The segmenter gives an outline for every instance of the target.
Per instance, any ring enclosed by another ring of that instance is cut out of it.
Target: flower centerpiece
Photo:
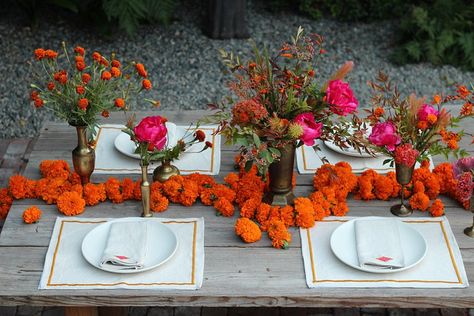
[[[130,109],[132,99],[145,90],[150,90],[152,85],[149,79],[144,65],[139,63],[122,64],[113,53],[108,59],[98,52],[93,52],[90,61],[86,60],[87,56],[84,48],[78,46],[74,48],[74,53],[70,54],[63,42],[63,53],[41,48],[34,50],[35,62],[33,66],[34,82],[30,86],[34,89],[31,93],[31,100],[36,108],[47,108],[58,118],[66,121],[77,129],[78,137],[78,145],[73,151],[73,162],[75,170],[81,177],[83,184],[87,183],[94,168],[95,158],[94,150],[89,144],[86,129],[90,131],[89,137],[93,136],[100,115],[108,118],[110,111],[117,110],[125,111]]]
[[[407,97],[402,97],[396,86],[393,86],[386,74],[380,72],[375,82],[368,82],[373,91],[371,100],[373,105],[373,109],[367,110],[368,117],[372,130],[368,138],[373,150],[382,153],[389,157],[384,161],[392,166],[395,164],[398,182],[404,186],[410,182],[414,165],[416,161],[420,162],[429,158],[430,155],[443,154],[447,157],[450,153],[457,157],[467,155],[464,149],[459,148],[458,142],[466,133],[462,131],[454,131],[460,121],[474,116],[472,109],[472,93],[465,86],[459,86],[456,95],[449,95],[445,96],[435,95],[429,104],[425,98],[418,98],[414,93]],[[412,214],[403,203],[403,194],[402,197],[402,204],[392,207],[392,213],[399,216],[406,216]],[[447,103],[455,103],[460,100],[464,102],[457,114],[453,114],[448,108]]]
[[[231,53],[221,51],[223,61],[234,74],[234,80],[228,85],[236,97],[229,97],[223,102],[211,105],[211,109],[217,110],[209,120],[220,122],[220,133],[224,135],[228,143],[241,145],[239,163],[248,169],[255,163],[260,173],[265,176],[269,170],[270,182],[270,192],[265,199],[269,203],[282,205],[291,204],[294,197],[291,192],[291,181],[293,172],[295,148],[302,145],[315,146],[315,139],[332,140],[341,146],[352,145],[358,149],[363,148],[361,133],[351,133],[348,128],[352,125],[357,125],[356,131],[360,131],[359,119],[347,120],[344,117],[357,111],[358,103],[348,83],[342,81],[353,66],[353,62],[348,62],[326,82],[317,84],[315,66],[325,53],[322,37],[315,34],[305,35],[301,26],[291,43],[285,43],[275,56],[269,56],[267,50],[261,51],[255,46],[253,57],[246,61],[242,61]]]

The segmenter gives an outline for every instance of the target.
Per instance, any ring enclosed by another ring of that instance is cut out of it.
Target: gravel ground
[[[121,33],[109,40],[103,39],[92,30],[68,19],[42,19],[38,28],[34,30],[26,26],[18,13],[11,9],[0,8],[0,73],[4,76],[0,83],[0,138],[32,136],[37,133],[44,120],[51,117],[44,111],[35,111],[28,101],[30,79],[28,61],[32,59],[33,50],[38,47],[58,49],[64,39],[70,46],[79,45],[106,53],[115,51],[120,59],[135,59],[146,64],[155,87],[148,97],[161,100],[163,109],[204,109],[207,103],[219,100],[226,92],[225,85],[226,77],[218,60],[218,48],[224,48],[245,56],[251,48],[249,40],[211,40],[202,33],[200,26],[202,9],[188,0],[184,7],[177,11],[177,21],[168,26],[144,26],[131,38]],[[353,60],[356,66],[350,77],[351,84],[362,106],[368,105],[369,93],[366,82],[374,77],[379,70],[384,70],[398,83],[401,90],[407,93],[415,92],[424,95],[431,95],[436,92],[445,91],[451,82],[474,82],[474,73],[460,70],[450,66],[436,67],[429,64],[421,64],[398,67],[388,62],[395,22],[383,22],[367,24],[341,23],[330,20],[314,21],[292,13],[277,14],[266,11],[258,5],[250,3],[247,17],[250,34],[258,44],[265,44],[272,48],[277,48],[294,33],[300,24],[308,31],[319,33],[325,37],[328,54],[319,70],[321,78],[325,78],[346,60]],[[137,108],[148,109],[149,105],[143,104]]]

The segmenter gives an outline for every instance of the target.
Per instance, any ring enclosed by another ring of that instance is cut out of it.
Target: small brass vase
[[[293,205],[295,197],[292,191],[292,179],[293,175],[296,146],[294,143],[290,143],[279,149],[281,153],[279,161],[274,162],[269,165],[269,192],[266,193],[263,199],[265,203],[275,206],[280,206]]]
[[[474,237],[474,215],[473,218],[473,225],[469,227],[465,228],[464,233],[468,236],[472,238]],[[471,194],[470,205],[470,210],[473,214],[474,212],[474,191],[472,195]]]
[[[78,143],[77,147],[73,149],[72,153],[72,157],[74,169],[76,173],[80,176],[82,185],[84,185],[90,182],[90,177],[94,170],[95,166],[95,152],[93,148],[89,146],[86,133],[87,126],[75,126],[77,131]]]
[[[179,175],[180,173],[179,169],[175,166],[170,163],[172,162],[168,160],[164,160],[161,165],[156,168],[155,169],[153,173],[153,181],[165,182],[166,181],[171,177],[175,175]]]
[[[396,164],[396,178],[398,183],[402,185],[401,192],[401,203],[391,207],[391,214],[401,217],[406,217],[412,215],[413,211],[409,205],[405,204],[404,190],[406,185],[411,181],[414,169],[414,165],[410,167],[402,164]]]
[[[143,210],[142,217],[152,217],[153,215],[150,210],[150,184],[148,181],[148,165],[145,165],[141,164],[142,179],[140,187],[141,188],[142,200],[142,204]]]

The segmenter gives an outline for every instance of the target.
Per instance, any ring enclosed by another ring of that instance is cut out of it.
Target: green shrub
[[[450,64],[463,67],[470,70],[474,70],[474,2],[467,0],[437,0],[430,5],[416,6],[412,8],[409,14],[402,18],[397,36],[397,45],[392,56],[394,62],[401,64],[426,61],[437,65],[442,64]]]

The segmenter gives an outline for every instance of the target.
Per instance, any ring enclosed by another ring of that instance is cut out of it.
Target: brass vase
[[[269,165],[269,192],[266,193],[263,199],[265,203],[275,206],[279,206],[292,205],[294,201],[295,197],[292,191],[292,180],[294,169],[294,164],[296,148],[295,143],[290,143],[279,149],[281,153],[279,161],[274,162]]]
[[[473,225],[469,227],[467,227],[464,231],[465,234],[470,237],[474,237],[474,215],[473,218]],[[473,214],[474,212],[474,191],[472,195],[471,194],[470,205],[470,210]]]
[[[78,126],[72,125],[76,128],[78,140],[78,144],[76,148],[72,151],[72,157],[74,169],[76,173],[80,176],[82,185],[84,185],[90,182],[90,177],[94,170],[95,166],[95,152],[93,148],[89,145],[86,132],[87,126]]]
[[[142,179],[140,187],[141,189],[142,200],[142,204],[143,210],[142,217],[152,217],[153,215],[150,210],[150,184],[148,181],[148,165],[145,165],[141,164]]]
[[[171,177],[175,175],[179,175],[180,173],[179,169],[175,166],[170,163],[172,162],[168,160],[164,160],[161,165],[156,168],[155,169],[153,173],[153,181],[165,182],[167,180]]]
[[[401,203],[391,207],[391,213],[397,216],[402,217],[406,217],[412,215],[413,211],[409,205],[405,204],[404,197],[404,190],[406,185],[411,181],[414,169],[414,165],[410,167],[403,164],[396,164],[396,178],[398,183],[402,186],[400,195],[401,197]]]

